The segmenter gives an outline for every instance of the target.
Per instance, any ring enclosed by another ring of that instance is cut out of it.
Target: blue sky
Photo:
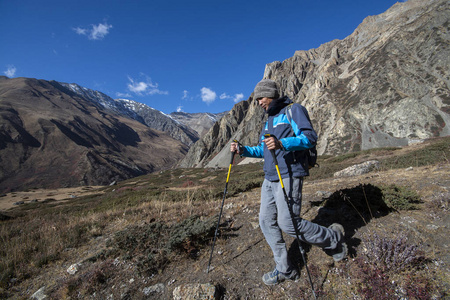
[[[0,74],[10,77],[28,77],[72,83],[103,92],[113,98],[125,98],[144,103],[165,113],[176,111],[217,113],[230,110],[236,102],[247,99],[258,81],[262,79],[265,65],[274,61],[282,61],[294,55],[295,50],[308,50],[335,39],[343,39],[352,33],[365,17],[382,13],[398,1],[391,0],[321,0],[285,0],[277,1],[255,0],[234,0],[184,1],[176,0],[120,1],[110,0],[106,1],[0,0]]]

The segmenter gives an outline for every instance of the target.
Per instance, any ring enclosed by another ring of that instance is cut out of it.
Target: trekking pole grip
[[[270,151],[272,155],[275,165],[278,165],[278,162],[275,154],[275,150],[273,149],[270,150]],[[277,140],[276,136],[271,134],[265,134],[264,137],[267,138],[272,137]]]
[[[232,165],[234,160],[234,157],[236,153],[234,150],[231,155],[230,165]]]

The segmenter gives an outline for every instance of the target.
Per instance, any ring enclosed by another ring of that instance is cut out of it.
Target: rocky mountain
[[[116,180],[121,180],[151,172],[172,167],[186,154],[188,147],[164,133],[150,128],[141,121],[138,115],[127,109],[123,102],[111,100],[107,95],[72,85],[63,85],[55,81],[49,81],[26,78],[9,79],[2,75],[0,83],[0,188],[2,192],[34,187],[60,187],[86,185],[104,185]]]
[[[236,135],[236,131],[246,123],[246,128],[253,128],[254,130],[249,130],[247,136],[240,141],[245,142],[250,142],[254,137],[257,141],[260,129],[258,128],[259,124],[255,122],[249,122],[249,119],[256,114],[251,111],[261,108],[251,104],[249,100],[237,103],[230,112],[229,112],[211,127],[211,129],[197,142],[190,148],[187,156],[180,162],[179,167],[183,167],[200,166],[206,164],[207,161],[211,160],[209,166],[215,167],[216,165],[220,165],[220,162],[215,162],[217,159],[211,157],[223,148],[223,145],[227,144],[231,136]],[[222,153],[229,153],[229,151],[225,151]],[[229,165],[229,160],[225,163]]]
[[[308,109],[319,138],[318,147],[319,154],[335,154],[386,146],[403,146],[433,137],[450,135],[450,77],[449,72],[450,60],[449,25],[450,3],[445,0],[410,0],[396,4],[380,15],[367,17],[352,34],[342,40],[333,40],[315,49],[298,51],[291,57],[282,62],[277,61],[267,64],[263,77],[277,81],[285,94]],[[256,144],[264,113],[251,98],[239,104],[192,147],[182,162],[181,166],[226,166],[229,162],[228,146],[231,139],[235,138],[246,144]]]
[[[186,126],[192,129],[201,137],[205,135],[214,124],[224,116],[227,112],[220,113],[216,114],[212,113],[194,113],[176,112],[172,112],[169,116],[173,119]]]
[[[196,131],[172,118],[172,117],[161,112],[144,104],[132,100],[122,99],[116,99],[116,101],[123,103],[129,110],[136,113],[138,117],[142,119],[144,124],[145,124],[151,128],[165,132],[173,138],[180,141],[185,145],[189,146],[196,142],[200,137]]]
[[[105,108],[113,111],[118,114],[132,118],[144,124],[153,129],[165,132],[173,138],[180,141],[185,145],[189,146],[198,140],[200,136],[196,131],[182,123],[178,122],[176,119],[142,103],[137,102],[133,100],[123,99],[114,99],[101,92],[82,87],[76,84],[61,83],[60,84],[66,87],[80,96],[93,102],[94,103],[100,103]]]
[[[107,95],[99,91],[94,90],[86,88],[74,83],[69,83],[57,82],[62,86],[68,89],[79,96],[86,100],[90,101],[94,105],[98,106],[99,105],[105,109],[113,112],[136,120],[143,123],[143,119],[134,111],[129,109],[127,105],[121,101],[116,101]]]

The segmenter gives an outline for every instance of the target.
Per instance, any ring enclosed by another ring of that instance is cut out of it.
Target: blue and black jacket
[[[264,166],[265,178],[271,181],[278,181],[279,179],[272,156],[270,152],[263,141],[265,139],[264,134],[270,134],[275,135],[283,145],[283,149],[274,150],[276,155],[280,172],[282,178],[309,176],[309,170],[306,155],[306,151],[302,151],[313,147],[317,141],[317,135],[313,128],[306,108],[297,103],[293,104],[292,100],[285,96],[279,99],[275,99],[271,102],[267,111],[268,117],[260,137],[260,143],[255,147],[244,146],[242,156],[264,158]],[[286,112],[286,107],[292,104],[291,110],[292,114],[292,118],[287,119]]]

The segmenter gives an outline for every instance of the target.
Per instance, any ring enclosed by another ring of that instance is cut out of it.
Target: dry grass
[[[43,284],[50,286],[55,298],[77,298],[76,293],[86,296],[112,285],[118,280],[115,273],[129,274],[146,270],[153,274],[164,272],[170,262],[177,264],[178,256],[170,253],[184,253],[186,257],[200,259],[199,252],[211,236],[211,221],[218,211],[226,177],[226,170],[177,169],[149,175],[122,182],[116,186],[102,188],[100,193],[58,201],[42,201],[21,205],[11,210],[3,211],[0,216],[11,217],[0,222],[0,297],[29,297],[30,290],[35,291]],[[305,195],[313,200],[318,198],[313,194],[321,190],[343,191],[346,187],[355,192],[355,183],[344,178],[329,180],[334,171],[356,163],[376,157],[382,162],[383,172],[367,175],[368,180],[378,187],[387,186],[393,201],[403,198],[403,204],[417,201],[417,196],[410,191],[420,191],[420,196],[433,200],[426,203],[427,207],[438,212],[448,209],[448,187],[429,186],[424,189],[417,177],[426,176],[427,172],[441,172],[439,164],[448,164],[449,138],[408,149],[379,149],[333,158],[321,158],[320,166],[306,182],[304,189]],[[227,199],[235,197],[237,205],[229,209],[228,214],[254,209],[244,197],[248,191],[260,186],[263,175],[259,163],[241,166],[234,166],[228,187]],[[159,247],[144,243],[152,235],[140,237],[136,253],[126,248],[120,249],[115,246],[119,240],[118,233],[122,233],[130,238],[137,238],[137,233],[150,229],[160,223]],[[349,264],[348,269],[332,275],[327,267],[312,267],[318,279],[327,277],[341,277],[362,267],[355,262]],[[74,263],[73,256],[83,263],[88,261],[93,263],[76,277],[68,277],[61,267]],[[56,266],[64,275],[50,281],[40,277]],[[224,217],[227,229],[223,236],[233,239],[235,229],[232,218]],[[421,295],[426,295],[425,289],[436,285],[412,274],[406,280],[421,282],[424,290]],[[262,292],[282,298],[285,292],[261,287]],[[370,295],[371,290],[366,290],[361,282],[358,290],[347,291],[348,295],[355,293]],[[383,275],[375,268],[366,270],[373,280]],[[411,166],[422,166],[419,172],[407,172],[403,168]],[[226,248],[226,238],[218,241],[217,248]],[[302,297],[309,294],[308,288],[295,292]],[[373,283],[389,289],[385,281]],[[241,293],[228,287],[229,295]],[[394,278],[392,274],[383,273],[386,280]],[[305,211],[305,216],[314,211],[313,206]],[[119,255],[123,257],[121,263],[113,261]],[[128,260],[124,257],[128,254],[138,255]],[[448,176],[447,169],[442,169],[442,176]],[[428,167],[423,167],[419,160],[427,162]],[[176,241],[173,247],[167,246],[170,241]],[[237,248],[224,253],[233,253]],[[257,200],[250,203],[257,206]],[[242,253],[248,250],[239,248]],[[434,274],[440,278],[445,275]],[[153,249],[149,253],[144,249]],[[128,261],[129,267],[123,265]]]

